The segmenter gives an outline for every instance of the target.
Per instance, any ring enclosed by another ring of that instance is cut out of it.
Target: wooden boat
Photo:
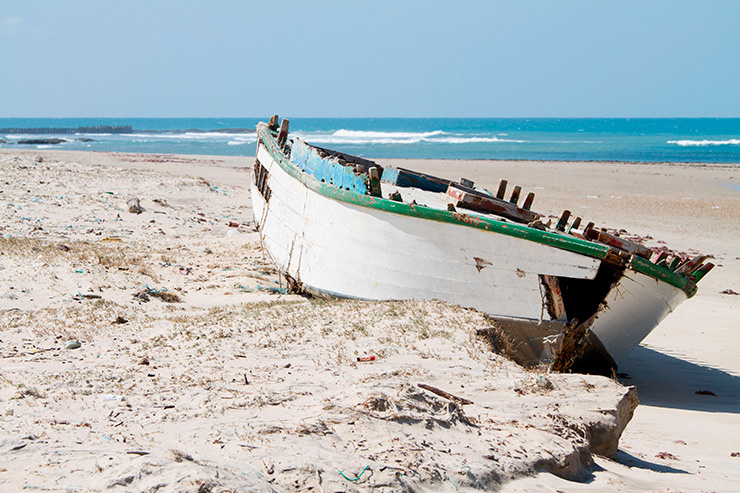
[[[565,211],[555,225],[543,223],[542,216],[532,211],[533,192],[520,203],[521,188],[517,186],[506,198],[507,183],[503,180],[495,194],[475,187],[471,180],[452,181],[400,168],[382,167],[372,161],[309,145],[298,138],[288,139],[288,119],[278,126],[278,116],[258,125],[258,145],[251,192],[255,222],[264,246],[293,291],[316,295],[377,300],[402,299],[437,299],[481,310],[497,321],[496,339],[515,349],[514,359],[525,365],[549,365],[551,369],[611,373],[619,360],[635,348],[666,315],[696,293],[696,283],[714,266],[703,256],[687,259],[662,253],[658,256],[644,246],[582,222]]]

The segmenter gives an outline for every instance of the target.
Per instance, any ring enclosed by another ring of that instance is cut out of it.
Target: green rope
[[[360,479],[363,474],[369,467],[369,465],[366,465],[364,469],[361,471],[357,477],[353,479],[348,477],[340,470],[338,470],[339,474],[347,480],[352,482],[356,482]]]

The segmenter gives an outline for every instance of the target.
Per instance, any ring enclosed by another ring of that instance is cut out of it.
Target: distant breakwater
[[[131,125],[110,126],[108,125],[98,125],[96,126],[66,127],[12,127],[0,128],[0,133],[5,134],[121,134],[144,133],[230,133],[238,134],[254,133],[256,129],[235,128],[208,130],[195,129],[175,130],[147,130],[133,129]]]
[[[44,127],[40,127],[22,128],[18,127],[4,128],[0,129],[0,133],[11,134],[73,134],[77,133],[98,134],[124,134],[132,132],[132,125],[111,126],[102,125],[96,126],[88,126],[72,128]]]

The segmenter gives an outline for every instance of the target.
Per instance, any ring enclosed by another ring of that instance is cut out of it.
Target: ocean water
[[[587,161],[740,163],[740,119],[617,119],[419,118],[290,118],[291,136],[299,136],[309,143],[369,158],[568,160]],[[100,125],[131,125],[132,131],[126,134],[52,134],[36,135],[3,132],[0,136],[2,148],[55,148],[72,150],[253,156],[256,139],[253,131],[235,132],[237,128],[252,130],[258,121],[269,118],[258,118],[0,118],[0,128],[35,127],[71,128]],[[68,142],[55,145],[20,145],[18,139],[61,137]],[[86,142],[76,139],[93,139]]]

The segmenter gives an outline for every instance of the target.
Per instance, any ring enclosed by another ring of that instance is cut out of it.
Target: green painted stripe
[[[309,174],[293,166],[275,141],[275,136],[265,125],[259,125],[258,130],[259,137],[273,158],[285,172],[298,180],[311,190],[333,199],[382,211],[424,219],[470,227],[518,238],[601,259],[605,258],[611,250],[608,246],[566,235],[544,231],[526,226],[468,214],[437,209],[419,205],[408,204],[339,189],[331,185],[319,181]],[[652,263],[635,255],[631,265],[635,270],[665,282],[684,291],[690,298],[696,291],[695,283],[665,268]]]
[[[673,272],[665,267],[657,265],[641,257],[634,255],[632,259],[631,265],[634,270],[669,284],[683,290],[689,298],[693,297],[697,291],[696,283],[684,277]]]

